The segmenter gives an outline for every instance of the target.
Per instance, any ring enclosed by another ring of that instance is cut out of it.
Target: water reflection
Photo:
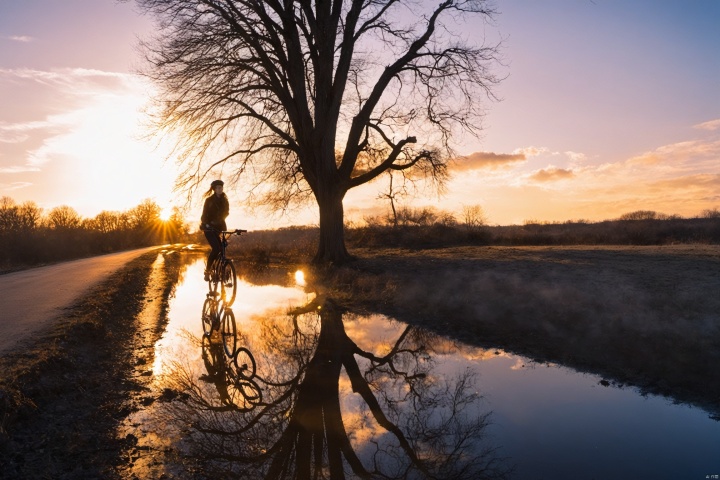
[[[331,299],[318,298],[285,316],[279,312],[255,320],[256,330],[252,353],[257,361],[257,375],[249,382],[238,374],[219,340],[206,336],[200,341],[206,373],[199,376],[177,363],[168,380],[174,388],[187,394],[171,404],[176,423],[193,426],[185,439],[193,458],[202,464],[205,475],[244,478],[459,478],[505,478],[507,469],[484,437],[489,413],[481,414],[474,375],[469,369],[457,377],[443,378],[434,374],[433,347],[434,335],[406,326],[384,352],[361,348],[348,336],[343,319],[352,316],[342,311]],[[262,391],[262,401],[256,391],[247,392],[238,387],[243,382],[258,385]]]
[[[204,341],[200,310],[207,289],[202,279],[202,263],[191,265],[171,302],[169,327],[155,349],[153,393],[146,396],[145,408],[129,417],[119,437],[133,436],[138,442],[129,452],[131,474],[139,478],[271,478],[270,468],[282,469],[279,478],[317,473],[318,478],[331,478],[329,461],[341,462],[346,478],[423,478],[433,473],[439,478],[505,476],[506,470],[497,456],[509,456],[518,478],[577,479],[579,471],[593,478],[700,478],[716,470],[720,428],[704,412],[659,398],[639,396],[634,389],[609,386],[601,378],[554,365],[542,364],[498,350],[473,347],[412,328],[381,315],[357,316],[298,288],[238,283],[238,299],[233,305],[237,345],[249,349],[256,361],[254,380],[262,393],[262,401],[246,404],[241,391],[235,398],[225,371],[248,364],[247,360],[228,361],[218,334]],[[290,274],[276,275],[286,285],[293,284]],[[482,399],[476,384],[482,379]],[[493,422],[488,426],[490,405]]]
[[[205,335],[202,339],[202,357],[207,373],[200,376],[199,380],[213,384],[219,396],[220,405],[214,406],[210,403],[205,403],[204,408],[220,411],[236,410],[243,411],[250,411],[262,402],[262,392],[259,386],[254,381],[252,371],[247,362],[238,367],[238,359],[246,357],[242,354],[248,352],[247,348],[238,350],[233,357],[228,357],[221,342],[213,341]]]

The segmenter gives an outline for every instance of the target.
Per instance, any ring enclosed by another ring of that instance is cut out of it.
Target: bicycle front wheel
[[[237,341],[235,316],[232,310],[228,308],[225,311],[222,318],[221,327],[221,333],[222,341],[225,352],[228,357],[232,357],[236,350]]]
[[[202,323],[204,335],[209,338],[216,323],[217,309],[217,303],[213,297],[207,297],[203,305],[202,316]]]
[[[221,293],[221,297],[224,301],[226,306],[231,306],[235,300],[237,292],[237,277],[235,265],[231,260],[227,260],[222,264],[220,277]]]
[[[213,296],[217,295],[219,289],[220,277],[220,272],[221,268],[220,259],[213,260],[211,267],[210,265],[208,284],[209,294]]]

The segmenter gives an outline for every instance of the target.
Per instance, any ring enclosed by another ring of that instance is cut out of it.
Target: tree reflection
[[[224,478],[309,479],[375,478],[400,479],[423,478],[463,479],[506,478],[508,470],[494,448],[486,443],[484,435],[489,415],[480,413],[473,375],[468,371],[452,379],[434,373],[433,344],[438,339],[425,331],[408,326],[380,353],[363,350],[348,336],[343,318],[352,323],[352,315],[344,312],[331,299],[319,299],[287,316],[258,321],[263,346],[252,351],[258,361],[258,383],[262,387],[264,401],[253,408],[227,408],[227,392],[222,384],[217,362],[209,362],[208,375],[214,388],[197,382],[188,370],[177,370],[174,375],[175,387],[189,394],[171,405],[175,420],[191,426],[186,442],[188,456],[207,478],[220,475]]]

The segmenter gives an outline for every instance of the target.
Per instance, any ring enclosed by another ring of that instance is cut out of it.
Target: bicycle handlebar
[[[211,228],[206,228],[205,231],[209,231],[221,234],[228,235],[240,235],[243,233],[247,233],[248,231],[249,230],[243,229],[237,229],[230,231],[231,230],[225,231],[223,231]]]

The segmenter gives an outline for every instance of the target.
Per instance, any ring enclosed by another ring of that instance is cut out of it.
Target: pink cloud
[[[10,40],[18,42],[27,43],[33,41],[34,39],[33,37],[25,35],[18,35],[14,36],[10,36],[6,38]]]
[[[457,158],[451,168],[459,171],[463,171],[488,168],[489,169],[495,169],[526,160],[526,155],[523,153],[505,154],[501,154],[490,152],[476,152],[466,156]]]

